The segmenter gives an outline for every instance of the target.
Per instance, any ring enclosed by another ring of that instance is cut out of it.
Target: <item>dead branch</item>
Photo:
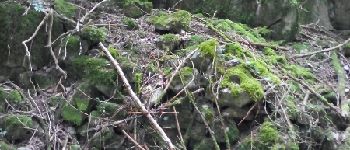
[[[122,130],[123,134],[133,143],[140,149],[142,150],[146,150],[135,140],[124,130]]]
[[[339,48],[343,47],[345,45],[350,42],[350,38],[348,39],[342,43],[337,45],[337,46],[332,47],[328,48],[318,51],[308,53],[304,54],[301,54],[297,55],[291,57],[293,58],[300,58],[316,54],[320,53],[327,52],[331,51],[336,50]]]
[[[172,143],[170,139],[169,139],[164,131],[159,125],[153,117],[148,111],[145,107],[143,103],[141,101],[137,96],[136,94],[132,89],[127,78],[125,77],[124,73],[119,64],[113,57],[105,46],[101,43],[99,43],[99,46],[106,55],[109,60],[113,65],[117,71],[121,78],[129,94],[134,102],[144,114],[147,119],[148,119],[150,123],[157,132],[162,139],[167,145],[170,150],[176,149],[175,148],[175,147]]]
[[[29,63],[30,71],[32,71],[32,69],[30,57],[31,55],[27,45],[25,44],[31,41],[35,38],[38,33],[38,32],[44,24],[46,20],[47,20],[50,15],[48,14],[45,15],[45,16],[37,27],[35,31],[34,32],[31,37],[23,41],[22,40],[22,44],[23,44],[25,48],[26,54],[25,56],[27,57]]]
[[[58,59],[56,57],[52,47],[52,29],[54,16],[53,15],[53,9],[50,9],[48,13],[48,14],[50,17],[48,29],[48,42],[47,47],[49,47],[50,53],[54,61],[55,66],[58,71],[59,69],[59,72],[65,77],[63,78],[67,78],[67,73],[60,67],[58,63]]]

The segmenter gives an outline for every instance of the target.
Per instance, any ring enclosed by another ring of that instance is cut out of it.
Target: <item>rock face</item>
[[[333,25],[335,29],[342,30],[350,30],[350,19],[349,21],[350,15],[350,5],[349,1],[345,0],[329,0],[330,4],[330,16],[332,24]]]
[[[296,2],[289,0],[271,0],[267,1],[265,0],[257,1],[235,0],[185,0],[178,2],[175,0],[155,0],[152,5],[156,8],[178,8],[188,10],[194,13],[200,13],[221,18],[227,18],[234,21],[248,24],[252,26],[268,26],[272,31],[271,37],[275,39],[293,40],[298,30],[298,25],[301,24],[316,23],[329,29],[346,30],[350,30],[350,22],[348,18],[350,18],[350,4],[345,0],[329,0],[325,1],[315,0],[309,0],[302,3]]]
[[[21,42],[27,39],[32,35],[43,18],[44,14],[32,10],[28,11],[27,15],[23,15],[25,8],[15,3],[2,3],[0,6],[0,34],[0,68],[2,68],[0,71],[0,81],[8,79],[10,77],[16,77],[18,73],[23,72],[28,66],[28,60],[24,59],[25,55],[25,50],[24,46]],[[38,35],[33,39],[33,43],[29,42],[28,45],[29,50],[31,53],[31,60],[33,68],[41,68],[48,63],[51,59],[49,51],[47,47],[44,46],[47,44],[47,34],[42,28],[38,33]],[[63,33],[63,25],[55,21],[53,28],[52,39],[55,39],[61,33]]]

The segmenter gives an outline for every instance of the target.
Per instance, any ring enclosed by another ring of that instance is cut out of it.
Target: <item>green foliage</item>
[[[254,74],[259,76],[262,77],[266,78],[267,80],[271,81],[276,84],[279,84],[281,82],[279,78],[275,75],[269,71],[268,66],[264,61],[258,60],[252,60],[254,61],[250,61],[246,62],[246,66],[249,68],[250,72],[254,73]]]
[[[137,93],[140,93],[141,91],[142,84],[143,80],[143,74],[141,73],[135,73],[135,77],[136,89]]]
[[[56,0],[54,1],[55,9],[58,13],[62,14],[67,17],[70,18],[74,17],[75,13],[77,9],[77,7],[72,4],[71,3],[66,1],[67,0]]]
[[[108,63],[105,59],[99,58],[93,58],[86,56],[82,56],[74,59],[72,63],[75,71],[81,76],[84,78],[88,79],[91,83],[92,84],[114,85],[114,81],[117,77],[115,73],[112,69],[108,69]]]
[[[267,58],[266,62],[270,64],[275,65],[279,63],[282,64],[286,64],[287,62],[287,61],[284,55],[280,56],[282,55],[277,55],[277,53],[272,49],[268,47],[265,47],[263,51],[264,53],[267,57]]]
[[[232,22],[231,20],[227,19],[217,19],[211,21],[215,28],[221,31],[226,32],[235,32],[240,35],[244,37],[253,42],[263,43],[266,40],[262,37],[261,33],[265,33],[267,31],[259,29],[255,30],[251,28],[244,24]]]
[[[122,21],[124,25],[125,25],[128,30],[137,30],[139,27],[137,23],[134,19],[128,17],[124,17]]]
[[[216,57],[216,50],[218,46],[219,43],[218,43],[216,39],[211,39],[203,42],[198,46],[201,53],[203,55],[207,57],[213,58]]]
[[[285,104],[286,102],[287,109],[286,109],[289,116],[293,119],[297,119],[297,118],[299,115],[299,110],[297,104],[297,99],[296,99],[292,96],[287,96],[285,99]]]
[[[74,106],[67,103],[63,106],[61,114],[63,120],[67,121],[79,126],[80,125],[82,124],[83,119],[81,111],[80,111],[74,107]]]
[[[192,35],[188,43],[187,42],[187,46],[192,46],[197,45],[205,41],[205,38],[199,35]]]
[[[310,69],[309,68],[305,68],[301,66],[297,65],[287,65],[289,66],[285,66],[285,69],[289,71],[292,75],[298,78],[311,79],[311,80],[315,79],[315,76],[312,74]]]
[[[221,84],[223,88],[228,88],[230,89],[232,94],[235,96],[242,92],[246,92],[254,101],[258,101],[262,99],[264,95],[264,92],[262,84],[250,74],[250,72],[243,66],[245,65],[240,65],[235,67],[234,67],[227,70],[224,76],[224,78]],[[234,81],[232,81],[232,78],[237,78],[239,79],[239,83],[234,83]]]
[[[113,115],[113,114],[118,108],[118,104],[113,103],[109,102],[101,101],[97,107],[97,112],[102,115],[105,116],[109,116]]]
[[[97,44],[97,43],[105,41],[107,38],[107,29],[103,27],[89,26],[82,28],[81,35],[82,39],[86,40],[90,42],[90,44]]]
[[[17,104],[23,101],[21,94],[16,90],[6,91],[2,88],[0,86],[0,103],[3,102],[5,102],[5,98],[9,103],[11,103]]]
[[[273,145],[278,142],[279,139],[280,141],[280,137],[277,129],[271,122],[267,121],[265,121],[262,125],[259,130],[259,132],[257,136],[260,142],[265,146],[269,147]]]
[[[245,56],[249,56],[250,58],[250,54],[248,53],[246,53],[246,52],[240,44],[235,42],[236,43],[230,43],[225,46],[225,50],[226,49],[224,53],[226,54],[235,56],[239,58],[244,58]]]
[[[133,18],[138,18],[144,15],[146,13],[144,12],[150,13],[153,7],[152,2],[145,0],[124,0],[120,2],[123,9],[124,15]]]
[[[189,12],[182,10],[178,10],[178,11],[171,13],[164,12],[162,11],[157,14],[158,15],[152,16],[151,15],[150,21],[152,24],[156,26],[156,28],[164,30],[170,30],[175,32],[179,32],[182,30],[187,30],[189,29],[189,25],[191,21],[191,15]]]
[[[80,40],[78,36],[69,36],[67,39],[67,50],[72,51],[78,51],[79,49],[80,43],[79,45],[80,41]]]
[[[9,130],[10,128],[14,129],[19,128],[23,128],[27,127],[31,128],[33,125],[33,121],[31,117],[23,115],[18,115],[12,114],[10,115],[5,117],[4,120],[5,126],[5,130]]]
[[[165,34],[160,37],[160,40],[165,43],[172,43],[180,41],[180,37],[176,36],[178,35],[173,34],[169,33],[171,34]]]

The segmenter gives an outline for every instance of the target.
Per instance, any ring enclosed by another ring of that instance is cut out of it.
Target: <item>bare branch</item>
[[[150,123],[157,132],[162,139],[167,145],[170,150],[176,149],[175,148],[175,147],[172,143],[170,139],[169,139],[164,131],[159,125],[153,117],[148,111],[145,107],[143,103],[141,101],[137,96],[135,92],[133,91],[129,82],[119,64],[113,57],[105,46],[101,43],[99,43],[99,46],[106,55],[109,60],[113,65],[117,71],[125,85],[128,92],[132,99],[139,108],[143,112],[145,116],[149,121]]]

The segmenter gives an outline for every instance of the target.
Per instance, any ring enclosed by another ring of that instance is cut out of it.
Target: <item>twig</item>
[[[146,150],[139,144],[138,143],[138,142],[131,137],[125,130],[122,130],[123,134],[132,142],[140,149],[142,150]]]
[[[132,99],[139,108],[143,112],[145,116],[149,121],[150,123],[157,132],[162,139],[167,145],[170,150],[176,149],[175,148],[175,147],[164,131],[159,125],[153,117],[148,111],[145,107],[143,103],[141,101],[137,96],[136,94],[132,89],[127,78],[125,77],[124,73],[119,64],[113,57],[105,46],[101,43],[99,43],[99,46],[106,55],[109,60],[113,65],[117,71],[125,85],[128,92]]]
[[[48,13],[49,17],[50,15],[48,30],[48,42],[47,47],[49,47],[50,53],[54,61],[55,66],[58,71],[59,69],[59,72],[65,77],[63,78],[67,78],[67,73],[60,67],[58,63],[58,59],[56,57],[52,47],[52,34],[53,18],[54,20],[53,13],[53,9],[50,9]]]
[[[22,44],[23,44],[25,48],[26,54],[25,56],[27,57],[29,63],[30,71],[32,71],[32,69],[30,57],[31,55],[27,45],[25,44],[28,43],[30,41],[31,41],[35,38],[38,33],[38,32],[44,24],[46,20],[47,20],[50,15],[48,14],[46,14],[42,21],[40,23],[37,27],[35,31],[34,32],[31,37],[23,41]]]
[[[177,113],[175,106],[173,106],[174,113],[176,122],[177,130],[179,135],[180,141],[184,150],[187,150],[184,140],[182,136],[180,125],[178,119],[178,114],[177,116],[178,111]]]
[[[327,52],[331,51],[336,50],[339,48],[343,47],[345,45],[350,42],[350,38],[348,39],[342,43],[337,45],[337,46],[332,47],[328,48],[318,51],[308,53],[304,54],[301,54],[297,55],[291,57],[293,58],[300,58],[316,54],[320,53]]]
[[[296,78],[291,75],[287,73],[286,73],[290,78],[294,80],[300,84],[312,93],[316,95],[323,104],[329,107],[333,110],[339,114],[341,114],[341,113],[338,108],[333,105],[332,105],[329,103],[328,102],[326,98],[325,98],[321,95],[308,85],[301,80]]]

